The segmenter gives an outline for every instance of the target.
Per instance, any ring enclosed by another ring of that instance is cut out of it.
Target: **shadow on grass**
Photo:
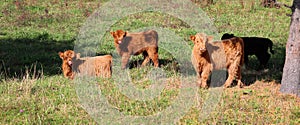
[[[244,83],[248,86],[252,84],[257,80],[269,82],[275,80],[276,83],[280,83],[281,82],[282,74],[283,69],[285,60],[285,45],[281,44],[279,45],[277,44],[273,46],[274,48],[275,54],[271,55],[271,57],[265,69],[258,69],[259,65],[259,63],[257,59],[254,55],[249,58],[249,67],[246,69],[242,70],[242,78]]]
[[[250,56],[249,57],[249,65],[247,69],[243,68],[242,73],[242,80],[245,85],[248,86],[254,83],[258,80],[267,82],[274,81],[277,83],[281,83],[282,74],[285,58],[285,45],[281,44],[280,44],[272,46],[274,47],[275,54],[271,55],[271,57],[265,69],[258,69],[259,65],[259,61],[257,59],[254,55]],[[166,70],[171,71],[179,72],[180,69],[176,60],[168,59],[159,59],[159,61],[160,67],[164,67]],[[143,59],[138,59],[140,60],[136,60],[130,61],[129,66],[130,69],[140,67],[143,61]],[[149,61],[152,63],[148,64],[153,66],[153,65],[152,61]],[[218,86],[211,86],[214,87],[218,87],[221,85],[216,85]]]
[[[58,41],[54,40],[46,33],[40,34],[30,38],[19,38],[15,39],[11,38],[0,38],[0,78],[17,78],[21,78],[28,74],[32,77],[39,77],[42,75],[55,75],[61,73],[61,60],[58,55],[58,51],[64,51],[69,49],[73,49],[74,45],[74,40],[70,40]],[[272,81],[274,80],[278,83],[280,83],[285,59],[285,45],[281,44],[275,44],[274,46],[275,54],[271,56],[271,57],[265,70],[256,71],[259,64],[255,56],[249,57],[249,69],[242,71],[243,82],[247,85],[251,85],[257,80],[268,81]],[[170,59],[159,59],[160,67],[163,67],[169,71],[173,71],[178,72],[179,68],[178,64],[176,60]],[[138,60],[130,61],[129,67],[131,68],[140,67],[143,59]],[[147,65],[153,65],[152,60],[151,63]]]
[[[4,77],[5,78],[21,78],[30,75],[29,77],[39,77],[45,75],[53,75],[61,73],[61,60],[58,55],[58,52],[74,48],[74,40],[56,41],[49,37],[49,34],[45,33],[34,36],[30,38],[29,37],[23,38],[0,38],[0,78]]]
[[[161,67],[163,67],[167,69],[169,71],[174,71],[178,72],[179,71],[179,67],[177,62],[175,60],[171,59],[159,59],[159,67],[163,68]],[[137,59],[139,60],[134,60],[129,62],[129,69],[141,67],[141,65],[144,60],[145,59]],[[149,65],[154,66],[153,61],[152,63],[152,59],[147,65]]]

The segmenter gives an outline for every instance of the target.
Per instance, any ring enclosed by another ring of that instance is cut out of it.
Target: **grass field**
[[[57,52],[73,48],[81,27],[94,11],[105,4],[109,0],[81,0],[77,1],[47,0],[43,1],[37,0],[7,0],[0,4],[0,91],[0,124],[97,124],[97,121],[84,110],[77,96],[74,82],[64,78],[61,72],[61,61]],[[215,0],[214,4],[201,8],[211,18],[220,35],[227,32],[240,36],[257,36],[270,38],[274,43],[275,54],[271,58],[268,64],[268,70],[264,72],[255,71],[258,63],[253,55],[250,59],[250,69],[243,71],[243,81],[247,86],[241,89],[235,87],[224,90],[215,108],[207,118],[201,120],[201,108],[209,91],[201,89],[197,91],[198,97],[186,115],[174,123],[179,124],[300,124],[300,99],[290,95],[284,95],[279,92],[280,84],[285,57],[285,45],[288,37],[290,18],[286,15],[292,12],[287,8],[265,8],[260,5],[260,0]],[[167,50],[159,49],[161,67],[166,73],[168,85],[162,92],[159,97],[149,101],[141,101],[131,100],[121,93],[111,81],[98,83],[102,93],[115,108],[126,115],[145,116],[161,112],[169,106],[179,93],[178,89],[180,84],[177,61]],[[115,51],[109,31],[122,29],[131,31],[140,28],[152,26],[168,28],[186,41],[191,47],[192,43],[188,37],[197,32],[175,17],[162,13],[149,11],[133,14],[121,19],[112,26],[103,37],[101,47],[96,50],[98,54],[107,54]],[[151,66],[143,68],[130,68],[131,75],[136,86],[141,89],[146,88],[151,84],[149,81],[139,82],[144,80],[146,72],[154,68]],[[131,64],[135,65],[143,57],[137,56]],[[285,0],[279,2],[291,5],[293,1]],[[199,1],[192,0],[200,9]]]

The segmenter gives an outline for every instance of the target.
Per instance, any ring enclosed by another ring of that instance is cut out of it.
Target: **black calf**
[[[273,44],[273,43],[270,39],[266,38],[258,37],[239,37],[243,39],[244,43],[244,61],[247,66],[249,60],[248,59],[248,55],[255,55],[259,61],[260,63],[260,67],[258,68],[264,68],[266,65],[271,56],[268,51],[268,48],[273,55],[274,53],[274,52],[272,48]],[[235,34],[230,34],[227,33],[223,34],[223,35],[221,39],[223,39],[221,40],[228,39],[236,36],[233,35]]]

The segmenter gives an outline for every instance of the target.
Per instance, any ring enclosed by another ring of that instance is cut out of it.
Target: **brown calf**
[[[208,87],[207,83],[207,79],[208,79],[212,69],[218,69],[227,68],[229,76],[228,77],[224,85],[225,88],[230,87],[235,77],[236,79],[239,87],[243,87],[243,84],[241,80],[242,76],[241,75],[241,66],[243,65],[244,47],[243,41],[241,38],[237,37],[233,37],[233,38],[220,41],[216,41],[212,42],[212,36],[207,36],[206,34],[202,33],[198,33],[194,36],[190,36],[190,38],[194,43],[195,44],[193,50],[192,58],[192,62],[197,73],[201,87],[207,88]]]
[[[66,78],[73,79],[74,77],[74,73],[72,71],[72,65],[73,65],[72,61],[75,56],[75,55],[74,51],[70,50],[68,50],[64,52],[60,52],[58,53],[60,57],[62,60],[62,69],[63,73]]]
[[[92,57],[88,57],[80,58],[80,54],[78,52],[75,57],[75,52],[71,50],[68,50],[64,52],[59,52],[59,55],[62,60],[63,60],[62,67],[64,76],[70,79],[73,79],[75,75],[75,73],[82,75],[96,76],[99,77],[107,78],[111,77],[112,71],[111,69],[112,65],[112,56],[108,55]]]
[[[203,34],[199,34],[199,33],[194,36],[190,36],[190,39],[193,41],[194,45],[192,52],[192,58],[191,56],[192,63],[197,73],[198,80],[198,84],[200,84],[200,87],[204,88],[208,88],[207,81],[212,70],[212,66],[208,51],[207,51],[206,47],[207,41],[211,41],[212,39],[212,37],[209,37],[208,40],[203,40],[203,37],[200,37],[200,35],[205,35]]]
[[[158,35],[156,31],[152,30],[147,31],[145,32],[131,33],[125,32],[122,30],[118,30],[114,32],[110,32],[111,34],[114,38],[114,44],[118,53],[122,58],[122,69],[125,69],[128,63],[129,59],[131,55],[138,55],[142,53],[144,57],[144,62],[143,60],[142,66],[145,66],[150,60],[150,58],[153,62],[155,67],[159,67],[158,56]]]

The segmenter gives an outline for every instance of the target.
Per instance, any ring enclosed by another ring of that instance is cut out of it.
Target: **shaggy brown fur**
[[[112,73],[111,66],[112,68],[112,56],[110,55],[99,56],[91,57],[86,57],[80,58],[80,54],[78,53],[76,56],[76,58],[73,63],[73,67],[76,74],[81,75],[95,76],[105,78],[110,78]]]
[[[213,69],[218,69],[227,68],[229,76],[228,77],[224,85],[225,88],[230,87],[235,77],[236,79],[239,87],[243,87],[244,84],[242,83],[241,78],[241,67],[243,64],[244,59],[243,61],[244,46],[243,41],[241,38],[237,37],[220,41],[211,42],[212,40],[212,36],[207,36],[206,34],[202,33],[198,33],[194,36],[189,37],[195,43],[193,51],[192,60],[194,67],[197,72],[198,78],[201,78],[201,84],[200,82],[201,87],[205,87],[206,88],[208,86],[206,82],[209,77],[210,73]],[[223,60],[224,56],[226,58]]]
[[[206,46],[207,42],[212,40],[212,37],[209,37],[207,41],[202,40],[204,39],[203,38],[198,36],[202,34],[198,34],[194,36],[190,36],[190,39],[193,41],[194,45],[192,52],[192,58],[191,56],[192,63],[197,73],[198,80],[198,84],[199,84],[201,88],[208,88],[207,81],[212,70],[212,66],[209,55],[208,51],[206,50]]]
[[[110,32],[111,34],[114,38],[114,44],[118,53],[122,58],[122,69],[125,69],[128,63],[129,59],[131,55],[138,55],[142,53],[143,53],[144,59],[142,66],[145,66],[150,60],[150,58],[153,62],[155,67],[159,67],[158,56],[158,35],[156,31],[152,30],[147,31],[145,32],[131,33],[125,32],[122,30],[118,30],[114,32]]]
[[[260,63],[259,69],[265,68],[266,65],[271,56],[268,51],[269,49],[271,53],[274,54],[274,50],[272,49],[273,43],[270,39],[266,38],[258,37],[239,37],[243,39],[244,45],[244,61],[246,66],[247,66],[249,59],[248,60],[248,55],[255,55],[259,61]],[[221,37],[222,40],[230,38],[235,37],[234,34],[230,34],[226,33]]]
[[[75,52],[71,50],[68,50],[64,52],[59,52],[60,59],[61,57],[63,61],[62,67],[65,78],[66,77],[70,79],[73,79],[75,75],[75,73],[79,75],[97,76],[98,77],[108,78],[111,77],[112,71],[111,69],[112,65],[112,56],[108,55],[92,57],[88,57],[80,58],[80,54],[78,53],[76,54],[76,58],[75,56]]]
[[[68,50],[64,52],[60,52],[58,53],[60,57],[62,60],[62,69],[63,73],[66,78],[73,79],[74,77],[74,73],[72,71],[72,64],[73,66],[72,60],[75,56],[75,55],[74,51],[70,50]]]

